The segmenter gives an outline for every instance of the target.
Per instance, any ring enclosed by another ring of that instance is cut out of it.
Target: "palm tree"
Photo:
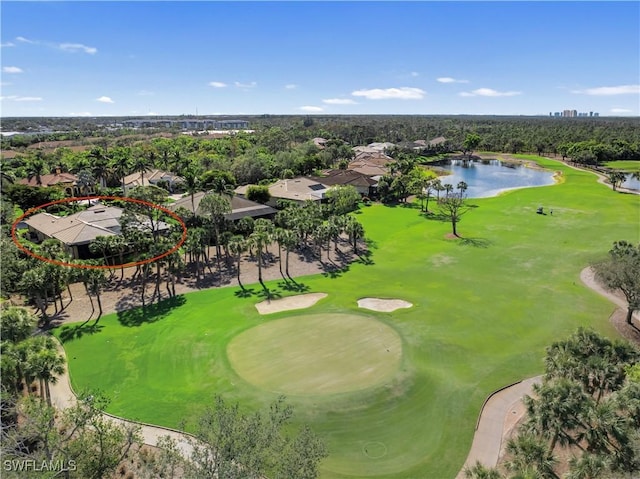
[[[120,265],[121,273],[120,281],[122,281],[124,274],[124,252],[128,249],[128,244],[123,235],[115,235],[106,237],[108,250],[112,255],[117,254],[119,259],[118,261]]]
[[[232,254],[235,256],[236,260],[237,280],[240,286],[244,292],[245,288],[241,281],[240,277],[240,273],[241,257],[243,253],[247,251],[247,242],[243,236],[239,235],[234,235],[230,240],[228,246]]]
[[[152,154],[149,154],[149,156],[145,156],[142,152],[141,154],[137,155],[132,164],[132,168],[134,172],[140,173],[141,177],[140,185],[144,186],[144,173],[153,166],[153,162],[154,158]]]
[[[28,338],[31,334],[38,319],[26,309],[19,307],[10,307],[3,310],[0,316],[0,322],[1,326],[0,335],[3,341],[8,341],[14,343],[18,343]]]
[[[125,184],[124,180],[127,175],[131,172],[131,163],[128,149],[120,149],[116,150],[113,150],[111,162],[111,167],[116,177],[121,180],[123,194],[125,194]]]
[[[570,469],[564,477],[564,479],[598,479],[603,477],[604,473],[608,468],[608,459],[600,455],[588,453],[585,453],[579,457],[574,457],[569,460]]]
[[[287,230],[280,228],[275,228],[272,235],[273,239],[277,242],[278,247],[279,269],[281,275],[286,284],[288,281],[283,272],[282,263],[282,247],[285,240],[285,237],[287,233]]]
[[[217,193],[209,193],[203,197],[200,204],[200,208],[203,214],[210,219],[215,233],[217,259],[219,266],[220,252],[220,233],[225,221],[225,215],[231,212],[231,205],[227,198]]]
[[[184,180],[183,185],[187,193],[189,193],[191,197],[192,211],[195,216],[196,210],[194,199],[194,194],[200,190],[200,170],[194,165],[190,165],[183,170],[181,175]]]
[[[57,376],[64,373],[64,367],[65,361],[63,357],[59,355],[54,341],[51,337],[37,336],[32,339],[27,355],[27,359],[26,363],[29,376],[39,380],[40,386],[41,397],[46,400],[48,405],[51,406],[51,397],[49,384],[57,382]]]
[[[608,172],[607,177],[609,181],[612,186],[613,191],[616,191],[619,186],[626,180],[626,174],[620,171],[616,170],[611,170],[613,171]]]
[[[266,232],[260,231],[255,231],[250,235],[249,240],[256,250],[258,269],[258,278],[260,283],[269,297],[270,293],[263,281],[262,274],[262,251],[268,242],[270,240]]]
[[[88,155],[91,160],[90,164],[91,166],[91,172],[94,178],[98,179],[101,187],[106,187],[106,179],[110,171],[109,167],[110,159],[107,155],[107,150],[97,146],[92,148]]]
[[[48,324],[49,318],[46,312],[47,306],[47,292],[48,286],[45,280],[44,269],[41,267],[37,267],[25,271],[19,284],[19,288],[24,292],[26,296],[34,300],[46,323]]]
[[[345,226],[345,232],[348,234],[353,247],[354,254],[358,255],[357,244],[358,240],[364,236],[364,229],[361,223],[360,224],[356,218],[352,216],[348,216]]]
[[[82,170],[78,172],[78,179],[76,183],[80,191],[79,191],[82,196],[87,196],[95,183],[95,180],[91,172],[87,170]],[[87,203],[90,203],[89,199]]]
[[[91,268],[86,270],[86,281],[88,293],[95,295],[97,300],[99,310],[98,319],[102,316],[103,311],[102,307],[100,294],[104,285],[106,282],[106,278],[104,269]]]
[[[477,460],[474,465],[470,467],[466,467],[464,470],[464,477],[467,479],[503,479],[503,477],[497,469],[493,468],[489,468],[483,465]]]
[[[105,266],[109,264],[108,258],[108,254],[110,251],[110,247],[111,245],[109,237],[105,236],[97,236],[89,245],[89,251],[93,254],[101,254],[103,257]]]
[[[436,192],[437,196],[437,201],[439,204],[440,200],[440,192],[444,190],[445,189],[440,179],[438,178],[437,178],[433,180],[433,187]]]
[[[31,180],[34,176],[36,179],[36,185],[41,186],[42,184],[41,177],[45,170],[46,166],[44,161],[39,154],[34,158],[30,159],[27,165],[28,171],[28,179]]]
[[[292,249],[298,244],[298,238],[296,234],[292,230],[288,229],[284,229],[280,235],[280,240],[285,249],[285,272],[287,277],[293,281],[293,279],[289,272],[289,254]]]
[[[546,445],[534,435],[525,433],[519,435],[514,439],[510,439],[507,443],[507,452],[512,456],[510,460],[506,462],[506,468],[522,475],[529,474],[535,471],[539,474],[533,477],[540,477],[543,479],[561,479],[554,471],[557,460],[553,454],[547,450]]]

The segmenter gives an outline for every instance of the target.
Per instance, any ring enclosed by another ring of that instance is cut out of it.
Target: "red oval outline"
[[[108,269],[127,268],[151,263],[167,256],[178,250],[185,243],[187,236],[187,227],[183,220],[175,213],[160,205],[140,199],[116,196],[97,196],[72,197],[54,201],[29,209],[12,224],[11,233],[12,240],[17,247],[28,255],[42,261],[59,266],[83,269]],[[118,265],[94,265],[74,264],[48,258],[38,255],[21,244],[17,237],[16,233],[17,225],[26,217],[41,209],[57,204],[68,203],[93,199],[121,200],[141,204],[155,208],[162,211],[178,221],[182,228],[182,236],[179,242],[169,250],[160,255],[149,259]]]

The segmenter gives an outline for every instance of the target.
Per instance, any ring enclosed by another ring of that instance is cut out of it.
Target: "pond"
[[[636,178],[634,178],[632,174],[628,173],[627,175],[626,173],[626,180],[620,185],[624,188],[635,190],[640,190],[640,180]]]
[[[464,181],[468,186],[466,193],[470,198],[478,198],[495,196],[506,190],[528,187],[552,185],[554,181],[552,171],[531,168],[519,163],[505,162],[495,159],[489,160],[473,160],[469,161],[457,160],[451,160],[449,165],[445,165],[441,168],[448,171],[452,174],[440,177],[442,184],[451,184],[455,188],[459,181]]]

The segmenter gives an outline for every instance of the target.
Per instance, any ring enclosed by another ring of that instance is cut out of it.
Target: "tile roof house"
[[[99,236],[115,236],[121,233],[120,219],[123,213],[121,208],[99,204],[80,212],[68,216],[60,217],[44,212],[31,216],[23,221],[27,226],[34,240],[40,242],[52,238],[59,240],[64,244],[71,257],[75,259],[86,259],[92,257],[87,246]],[[160,221],[157,226],[159,230],[167,230],[169,225]]]
[[[271,185],[269,185],[269,190],[271,198],[267,204],[275,207],[277,200],[282,199],[290,200],[302,203],[306,201],[322,201],[328,189],[324,184],[319,183],[316,179],[304,177],[298,177],[296,178],[279,180]],[[247,190],[250,185],[244,185],[235,189],[236,194],[240,196],[245,196]]]
[[[229,201],[232,212],[224,216],[227,220],[234,221],[247,216],[254,218],[263,217],[268,217],[274,215],[277,211],[270,206],[262,204],[237,196],[225,196]],[[193,197],[193,203],[191,195],[187,195],[168,206],[170,210],[175,212],[180,207],[185,208],[193,213],[202,215],[200,204],[207,192],[196,192]]]
[[[352,170],[345,170],[336,169],[325,171],[323,177],[312,177],[320,183],[329,187],[338,186],[344,186],[349,185],[355,187],[360,194],[366,196],[373,194],[377,181],[362,173]]]
[[[182,178],[172,173],[157,169],[151,169],[145,171],[143,176],[140,172],[133,173],[124,177],[124,185],[125,193],[131,189],[140,186],[156,185],[161,181],[166,181],[169,187],[169,191],[172,192],[176,186],[184,181]]]
[[[54,186],[63,188],[68,196],[75,196],[81,193],[77,185],[79,178],[75,175],[57,170],[55,173],[40,175],[39,181],[37,176],[33,176],[29,178],[25,178],[18,181],[18,184],[34,187],[52,187]]]

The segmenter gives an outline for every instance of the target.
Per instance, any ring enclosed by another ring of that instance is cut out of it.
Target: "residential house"
[[[78,185],[79,178],[74,174],[62,172],[58,168],[55,173],[40,175],[39,177],[35,175],[29,178],[25,178],[18,181],[19,184],[35,187],[61,187],[67,196],[79,196],[85,194],[93,194],[93,188],[89,187],[89,191],[85,192],[82,187]]]
[[[130,190],[138,186],[147,186],[151,185],[158,186],[158,182],[162,187],[162,182],[168,187],[168,191],[172,193],[184,180],[180,177],[169,172],[157,169],[151,169],[146,171],[142,174],[138,172],[125,176],[124,183],[125,194]]]
[[[22,222],[28,227],[32,241],[39,242],[52,238],[56,239],[63,243],[67,251],[73,259],[88,259],[95,256],[89,252],[89,244],[99,236],[115,236],[121,233],[120,219],[123,213],[122,208],[97,204],[83,211],[63,217],[59,217],[45,212],[36,214],[27,218]],[[156,226],[159,231],[167,231],[170,227],[167,223],[159,221]],[[143,225],[145,220],[140,220]]]
[[[242,197],[225,195],[229,201],[231,208],[231,212],[225,215],[226,219],[233,221],[238,220],[244,217],[261,218],[268,217],[272,217],[277,211],[270,206],[261,204]],[[168,209],[175,212],[180,208],[184,208],[193,213],[200,215],[204,214],[199,205],[207,192],[198,192],[193,195],[193,202],[190,194],[185,195],[184,197],[169,205]]]
[[[280,199],[295,201],[301,203],[308,201],[314,201],[319,202],[324,200],[328,187],[318,182],[316,178],[298,177],[296,178],[279,180],[268,187],[271,198],[267,204],[274,207]],[[235,191],[237,195],[245,197],[249,185],[237,187]]]
[[[323,177],[312,177],[320,183],[329,187],[342,186],[352,186],[363,196],[370,196],[374,194],[376,189],[377,181],[373,179],[369,176],[353,170],[345,170],[336,169],[325,171]]]

